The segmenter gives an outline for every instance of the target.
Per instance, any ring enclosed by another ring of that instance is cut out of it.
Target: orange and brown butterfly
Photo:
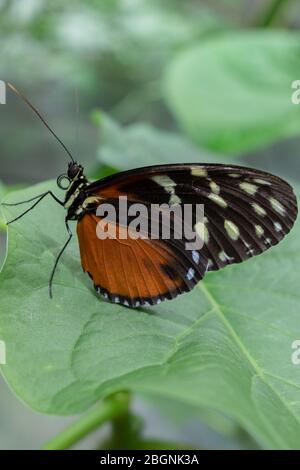
[[[17,220],[38,204],[44,198],[49,195],[67,210],[65,221],[69,237],[57,258],[50,280],[50,292],[52,296],[52,282],[57,264],[73,235],[69,225],[69,221],[77,221],[77,232],[83,270],[90,275],[97,292],[109,301],[131,307],[150,306],[175,297],[190,290],[203,278],[207,271],[214,271],[234,263],[239,263],[263,252],[279,242],[291,230],[297,215],[297,202],[291,186],[284,180],[267,172],[235,165],[209,164],[175,164],[151,166],[122,172],[94,182],[87,181],[82,165],[75,162],[71,154],[38,112],[19,91],[9,84],[10,88],[24,99],[66,150],[70,158],[67,173],[58,177],[58,186],[66,191],[65,200],[61,202],[51,190],[23,203],[34,202],[33,206],[11,222]],[[187,250],[185,237],[178,239],[172,231],[170,238],[130,237],[130,226],[116,221],[116,237],[99,238],[96,230],[102,216],[97,215],[99,206],[109,203],[117,209],[120,196],[127,198],[128,208],[133,204],[142,203],[149,207],[154,204],[181,205],[189,204],[193,209],[198,204],[204,205],[205,216],[201,222],[192,217],[192,231],[201,233],[204,245],[199,249]],[[128,236],[124,238],[124,230]]]

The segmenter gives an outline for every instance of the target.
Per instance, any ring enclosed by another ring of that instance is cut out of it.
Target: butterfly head
[[[77,180],[85,178],[84,177],[84,168],[79,164],[75,162],[70,162],[68,166],[68,168],[67,173],[65,173],[59,176],[57,180],[58,187],[63,190],[68,190],[73,182]]]
[[[70,162],[68,166],[68,170],[67,174],[71,181],[78,178],[83,175],[83,171],[84,171],[83,167],[79,164],[75,162]]]

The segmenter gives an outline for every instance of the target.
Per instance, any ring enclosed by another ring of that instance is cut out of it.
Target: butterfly
[[[291,229],[297,216],[297,201],[291,186],[281,178],[263,171],[236,165],[195,163],[159,165],[135,169],[118,173],[94,182],[88,180],[81,165],[76,162],[69,151],[27,99],[10,84],[11,89],[21,96],[40,118],[65,149],[70,157],[67,172],[58,178],[57,185],[66,191],[63,202],[50,190],[20,204],[33,202],[31,207],[11,222],[18,220],[35,207],[46,197],[50,196],[66,210],[65,222],[68,237],[56,260],[49,283],[51,297],[54,274],[59,261],[73,236],[69,221],[77,221],[77,233],[83,270],[90,276],[96,292],[109,301],[131,307],[151,306],[189,291],[210,271],[215,271],[232,264],[242,262],[265,251],[282,240]],[[190,222],[192,233],[201,234],[201,248],[186,249],[187,236],[177,237],[173,226],[169,238],[162,238],[162,219],[158,218],[159,231],[157,237],[130,237],[132,218],[121,222],[119,218],[109,224],[116,229],[114,237],[98,237],[99,222],[104,220],[103,214],[99,216],[99,209],[108,203],[118,212],[121,198],[126,198],[129,213],[135,204],[142,204],[147,208],[161,204],[171,208],[188,205],[192,211]],[[200,204],[204,207],[204,217],[199,221],[195,216],[195,207]]]

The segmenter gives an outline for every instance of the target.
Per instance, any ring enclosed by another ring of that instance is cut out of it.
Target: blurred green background
[[[300,163],[298,155],[300,144],[300,106],[291,105],[291,82],[300,78],[300,41],[296,34],[300,24],[299,1],[233,0],[206,1],[194,0],[92,0],[86,1],[0,0],[1,79],[13,82],[32,101],[62,138],[77,159],[84,164],[91,178],[132,166],[171,161],[234,161],[269,170],[291,180],[300,180]],[[0,106],[1,137],[0,144],[0,195],[18,185],[25,186],[44,180],[55,178],[66,169],[66,160],[63,152],[49,133],[26,106],[16,97],[8,94],[6,106]],[[134,407],[146,420],[145,434],[207,448],[252,448],[256,445],[225,417],[211,417],[207,411],[195,411],[174,403],[154,403],[144,397],[137,399]],[[13,396],[4,383],[0,381],[0,449],[36,448],[65,426],[71,419],[42,416],[29,410]],[[95,446],[105,430],[79,445],[83,448]],[[1,230],[0,259],[4,257],[5,232]],[[252,76],[246,72],[250,63]]]

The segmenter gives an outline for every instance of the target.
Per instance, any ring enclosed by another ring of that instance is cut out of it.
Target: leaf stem
[[[278,16],[281,12],[284,6],[288,6],[288,3],[292,2],[291,1],[291,0],[273,0],[269,6],[266,9],[262,17],[258,22],[257,26],[262,27],[268,27],[272,25],[275,21]]]
[[[127,393],[118,393],[105,400],[98,407],[94,408],[89,412],[52,439],[42,447],[43,450],[63,450],[69,448],[94,430],[106,422],[112,420],[125,414],[127,414],[128,410],[129,398]]]

